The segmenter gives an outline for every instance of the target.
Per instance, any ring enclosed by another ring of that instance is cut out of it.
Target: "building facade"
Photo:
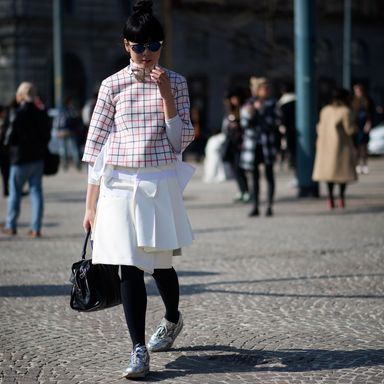
[[[63,83],[65,96],[70,96],[80,105],[91,95],[102,79],[128,63],[128,58],[124,52],[121,38],[124,22],[130,11],[130,4],[126,1],[112,1],[106,7],[106,2],[101,0],[84,1],[80,0],[62,0],[63,32],[63,66],[64,70]],[[31,81],[37,84],[41,95],[49,107],[53,104],[53,81],[52,0],[0,0],[0,103],[4,104],[13,99],[15,90],[21,81]]]
[[[154,0],[155,8],[166,28],[167,36],[161,63],[186,76],[189,82],[193,118],[205,136],[220,127],[223,111],[223,97],[228,87],[237,86],[247,88],[249,75],[267,76],[276,84],[282,80],[293,81],[294,67],[294,36],[293,21],[294,9],[293,0]],[[122,28],[133,4],[127,0],[62,0],[63,12],[63,38],[64,96],[72,96],[79,106],[96,90],[102,79],[128,64],[128,58],[122,46]],[[52,0],[0,0],[0,104],[6,104],[13,98],[15,89],[20,82],[26,80],[35,82],[48,106],[52,106],[53,98]],[[352,80],[365,83],[376,103],[384,104],[384,41],[383,37],[384,2],[377,0],[353,0]],[[316,73],[318,88],[319,104],[324,100],[330,88],[342,83],[343,0],[316,0]]]

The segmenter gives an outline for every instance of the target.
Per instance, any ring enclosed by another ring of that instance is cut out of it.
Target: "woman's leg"
[[[272,208],[274,199],[275,183],[274,175],[273,164],[267,164],[269,165],[265,165],[265,175],[267,182],[268,185],[267,194],[268,205],[266,214],[269,216],[273,215]]]
[[[260,178],[259,169],[259,165],[255,163],[254,169],[252,173],[253,177],[253,202],[254,206],[252,211],[249,214],[250,217],[259,215],[259,176]]]
[[[339,207],[341,208],[345,208],[345,199],[346,183],[340,183],[339,187],[340,193]]]
[[[11,165],[10,169],[9,184],[9,194],[7,208],[7,214],[5,224],[5,230],[11,230],[15,235],[17,227],[17,222],[20,212],[21,201],[22,191],[24,185],[28,177],[28,165]]]
[[[43,195],[43,189],[42,182],[44,165],[43,161],[39,161],[29,165],[31,168],[31,173],[29,179],[29,186],[31,205],[31,229],[35,235],[39,236],[40,234],[42,222],[44,206]]]
[[[340,183],[339,188],[340,186],[340,198],[344,199],[345,198],[346,184],[347,183]]]
[[[127,266],[121,265],[121,296],[126,320],[133,346],[140,345],[145,345],[145,321],[147,302],[147,296],[144,278],[144,272],[138,268],[133,266]]]
[[[368,163],[367,165],[368,155],[368,150],[367,143],[364,143],[362,146],[362,173],[364,174],[368,174],[369,172]]]
[[[166,309],[165,318],[163,318],[156,330],[151,337],[147,345],[148,350],[152,352],[157,352],[169,350],[173,344],[183,327],[183,322],[182,315],[178,312],[179,298],[179,284],[176,272],[172,267],[168,269],[155,269],[153,275]]]
[[[179,303],[179,283],[177,274],[173,267],[169,269],[155,269],[153,275],[152,275],[155,280],[158,289],[165,306],[166,311],[165,316],[166,320],[173,323],[177,324],[179,320],[179,313],[178,309]]]
[[[232,165],[233,167],[233,172],[240,191],[242,195],[249,193],[249,191],[247,179],[245,172],[240,166],[240,153],[241,152],[237,151],[234,156],[234,160]]]
[[[328,207],[329,209],[333,209],[335,207],[334,200],[333,190],[334,188],[334,183],[330,182],[327,183],[328,195]]]

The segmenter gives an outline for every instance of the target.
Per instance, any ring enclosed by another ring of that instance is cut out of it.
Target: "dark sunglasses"
[[[161,47],[163,42],[162,41],[158,41],[156,42],[152,42],[145,44],[134,44],[130,45],[130,46],[135,53],[140,54],[141,54],[147,49],[152,52],[157,52]]]

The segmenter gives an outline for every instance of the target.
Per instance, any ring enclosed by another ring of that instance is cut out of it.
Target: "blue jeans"
[[[11,165],[10,169],[9,184],[9,193],[5,228],[16,230],[17,228],[17,220],[19,216],[23,185],[28,181],[31,204],[31,230],[38,232],[40,233],[43,213],[43,196],[42,181],[44,164],[42,160],[20,165]]]
[[[79,147],[78,148],[77,138],[74,136],[69,136],[60,139],[60,155],[63,166],[63,167],[66,171],[68,168],[68,161],[70,155],[75,165],[78,169],[81,167]]]

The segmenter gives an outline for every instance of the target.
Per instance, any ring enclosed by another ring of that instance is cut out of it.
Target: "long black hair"
[[[165,37],[164,30],[158,19],[154,16],[152,8],[154,3],[150,0],[139,0],[133,7],[133,11],[127,20],[123,32],[124,38],[135,43],[144,43],[158,41],[163,41]]]

